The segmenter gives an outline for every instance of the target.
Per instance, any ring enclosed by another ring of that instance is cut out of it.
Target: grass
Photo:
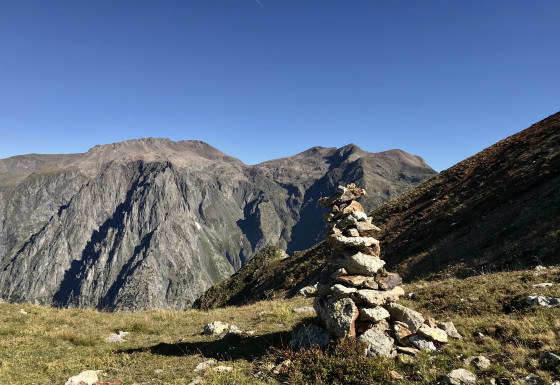
[[[487,274],[463,279],[448,279],[431,282],[419,281],[405,286],[406,291],[415,293],[413,297],[400,302],[438,320],[452,320],[465,339],[453,340],[437,353],[424,353],[412,361],[363,358],[363,349],[352,341],[343,341],[324,350],[313,349],[296,352],[287,347],[291,331],[297,324],[310,321],[308,315],[293,313],[292,308],[309,305],[310,301],[301,298],[259,302],[246,306],[222,308],[205,311],[167,311],[161,310],[133,313],[103,313],[91,310],[55,309],[24,304],[0,304],[0,384],[62,384],[70,377],[88,369],[104,370],[103,380],[122,380],[124,385],[137,384],[188,384],[195,376],[203,375],[206,384],[436,384],[444,374],[455,368],[464,367],[476,373],[481,383],[488,383],[490,379],[518,379],[532,373],[538,374],[548,383],[560,378],[559,370],[542,368],[539,363],[540,351],[560,352],[560,308],[529,308],[522,305],[522,298],[535,292],[560,298],[560,285],[536,290],[532,285],[543,282],[560,282],[560,268],[550,268],[541,273],[529,271]],[[217,320],[233,323],[243,330],[255,330],[255,336],[221,339],[201,334],[204,324]],[[221,364],[234,367],[231,373],[207,372],[203,374],[192,372],[197,364],[213,357]],[[484,355],[492,361],[490,368],[482,370],[464,365],[464,359],[471,355]],[[131,332],[126,342],[117,344],[104,341],[109,335],[120,330]],[[276,374],[269,369],[289,359],[290,364]],[[22,308],[29,314],[20,314]]]

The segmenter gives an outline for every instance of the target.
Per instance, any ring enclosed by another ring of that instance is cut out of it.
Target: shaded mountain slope
[[[461,275],[465,275],[496,269],[517,269],[543,264],[558,264],[560,253],[560,132],[560,112],[526,129],[505,139],[454,166],[398,198],[372,212],[373,219],[383,230],[381,237],[382,252],[389,269],[397,269],[406,279],[444,272]]]
[[[213,284],[231,275],[266,245],[276,245],[289,251],[309,248],[319,238],[323,228],[317,230],[316,218],[310,216],[322,191],[351,180],[367,186],[376,186],[382,194],[371,197],[370,209],[435,174],[421,159],[395,150],[378,154],[368,153],[351,144],[340,149],[312,149],[292,157],[250,166],[202,142],[147,138],[94,147],[84,154],[56,155],[27,155],[0,160],[0,297],[10,301],[24,301],[68,307],[89,307],[107,310],[135,310],[155,308],[188,308],[198,296]],[[379,175],[372,179],[363,169],[379,167]],[[403,157],[413,159],[413,166],[399,159]]]

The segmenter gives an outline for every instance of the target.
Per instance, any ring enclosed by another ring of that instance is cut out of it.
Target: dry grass
[[[192,372],[197,364],[210,358],[216,358],[224,365],[233,366],[234,372],[221,374],[207,372],[204,376],[207,384],[275,384],[286,382],[293,384],[349,383],[356,384],[435,384],[449,370],[465,366],[463,359],[470,355],[486,355],[493,363],[487,370],[466,367],[476,373],[482,383],[487,383],[490,378],[516,379],[535,372],[549,382],[559,378],[558,371],[542,368],[537,360],[542,350],[560,353],[560,308],[537,309],[521,306],[521,299],[534,292],[560,297],[560,285],[538,290],[531,285],[543,282],[558,282],[560,269],[554,268],[539,276],[532,271],[490,274],[473,277],[463,280],[451,279],[434,282],[417,282],[406,286],[407,292],[414,292],[414,300],[402,300],[403,304],[441,320],[451,319],[465,338],[461,341],[453,340],[440,352],[420,355],[412,364],[389,360],[360,358],[359,351],[346,342],[323,351],[313,350],[296,353],[286,347],[290,331],[308,315],[292,313],[292,308],[309,305],[309,300],[298,299],[259,302],[251,305],[203,311],[168,311],[162,310],[134,313],[102,313],[90,310],[54,309],[29,305],[0,304],[0,384],[62,384],[71,376],[88,369],[104,370],[103,380],[123,380],[123,384],[187,384],[199,374]],[[204,325],[216,320],[233,323],[243,330],[254,330],[256,336],[223,340],[201,334]],[[265,368],[276,364],[289,357],[294,364],[282,375],[275,375]],[[108,335],[119,330],[130,331],[127,342],[117,344],[105,342]],[[405,376],[403,380],[394,379],[388,374],[391,369]],[[22,308],[29,314],[20,314]]]

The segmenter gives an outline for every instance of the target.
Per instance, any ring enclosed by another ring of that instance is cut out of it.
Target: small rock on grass
[[[452,371],[443,378],[444,383],[455,385],[476,385],[476,376],[471,372],[465,369],[459,368],[461,369],[456,369]]]
[[[557,298],[549,297],[539,294],[532,294],[531,296],[527,297],[526,302],[527,304],[531,306],[552,307],[557,305],[560,304],[560,298]]]
[[[487,369],[491,364],[490,360],[484,356],[471,356],[464,360],[467,365],[472,365],[478,368],[479,369]]]
[[[461,339],[463,338],[461,334],[459,333],[458,332],[453,323],[453,322],[449,321],[445,322],[441,322],[437,321],[436,324],[439,328],[445,331],[448,336],[449,337],[457,339]]]
[[[28,314],[24,309],[20,309],[19,313],[23,315],[27,315]]]
[[[204,328],[203,333],[209,335],[219,335],[227,330],[230,326],[228,323],[220,321],[214,321],[204,326]]]
[[[106,340],[108,342],[113,342],[111,343],[118,342],[125,342],[127,341],[123,338],[129,335],[129,332],[119,331],[119,332],[115,334],[115,333],[109,335]]]
[[[82,372],[75,376],[70,377],[64,385],[93,385],[99,381],[98,375],[103,371],[100,370],[87,370]]]
[[[196,377],[191,380],[191,382],[187,385],[199,385],[204,383],[204,381],[202,377]]]
[[[226,372],[230,372],[233,371],[233,367],[229,366],[226,366],[221,365],[214,367],[212,370],[216,372],[222,373]]]
[[[304,307],[295,308],[294,307],[293,312],[296,313],[315,312],[314,308],[310,306],[308,306]]]
[[[417,348],[421,350],[436,351],[437,349],[433,342],[426,338],[421,336],[416,335],[412,335],[409,337],[409,341]]]
[[[203,371],[216,364],[216,361],[212,359],[211,359],[204,362],[198,364],[194,370],[193,370],[194,372]]]

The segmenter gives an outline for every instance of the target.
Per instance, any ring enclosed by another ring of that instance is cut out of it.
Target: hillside
[[[559,268],[555,267],[541,270],[494,273],[463,279],[447,279],[429,282],[419,281],[404,286],[406,293],[414,293],[411,299],[400,301],[405,305],[441,320],[451,320],[463,336],[463,340],[452,340],[440,351],[396,360],[365,358],[359,348],[350,343],[343,343],[325,350],[314,349],[296,353],[287,346],[291,331],[300,323],[313,321],[313,312],[295,313],[294,309],[310,305],[310,301],[299,298],[284,300],[268,300],[241,307],[229,307],[206,311],[175,311],[155,310],[132,313],[125,312],[111,313],[77,309],[56,309],[25,304],[0,303],[0,383],[15,385],[39,384],[50,385],[64,384],[68,378],[86,370],[100,370],[99,378],[108,385],[157,384],[190,384],[193,379],[199,377],[207,384],[266,384],[321,385],[325,384],[387,385],[431,385],[440,383],[441,377],[453,369],[465,368],[476,374],[480,383],[513,384],[531,374],[540,376],[546,385],[560,379],[557,369],[540,363],[540,354],[547,351],[558,353],[560,349],[560,308],[527,307],[522,300],[536,291],[549,296],[560,297]],[[236,325],[240,330],[255,332],[226,338],[202,334],[204,325],[214,321],[221,321]],[[210,359],[216,360],[215,366],[232,367],[230,372],[220,372],[210,369],[194,372],[196,366]],[[465,363],[466,357],[482,355],[490,359],[490,367],[483,369]],[[121,343],[107,342],[107,336],[120,331],[130,332]],[[551,282],[550,287],[536,289],[533,285]],[[288,358],[292,364],[279,367]],[[398,380],[391,371],[404,377]]]
[[[461,162],[371,213],[382,232],[380,236],[382,255],[387,262],[388,268],[397,270],[405,279],[436,274],[470,275],[494,270],[515,269],[558,263],[560,247],[560,143],[560,113],[557,113]]]
[[[94,147],[84,154],[56,155],[24,155],[0,160],[0,297],[7,301],[109,310],[136,310],[158,308],[186,309],[209,287],[235,272],[266,245],[276,245],[291,252],[309,248],[320,239],[322,230],[320,215],[316,215],[316,200],[339,183],[354,181],[372,190],[366,207],[371,209],[436,174],[421,158],[396,150],[375,154],[364,151],[353,145],[337,148],[314,148],[294,156],[249,166],[203,142],[146,138]],[[365,171],[375,169],[375,174]]]

